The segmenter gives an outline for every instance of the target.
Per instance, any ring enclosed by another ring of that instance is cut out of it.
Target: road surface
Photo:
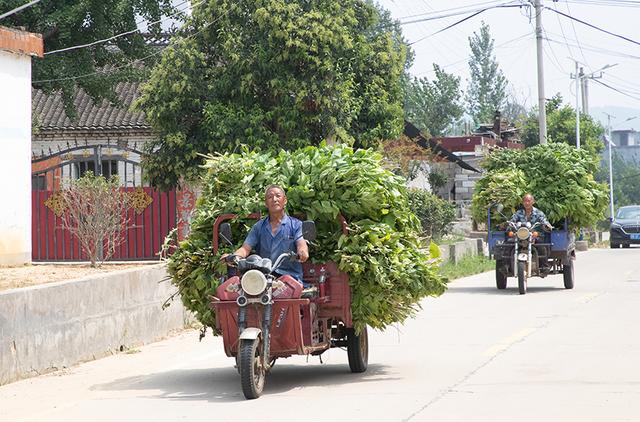
[[[579,253],[576,265],[576,288],[564,290],[561,276],[531,279],[527,295],[519,296],[515,279],[510,277],[507,291],[496,291],[493,272],[456,280],[442,297],[423,301],[423,309],[416,318],[381,332],[370,332],[370,368],[365,374],[350,374],[345,351],[334,349],[324,354],[322,364],[317,357],[295,357],[278,361],[268,378],[263,397],[250,401],[244,399],[232,359],[225,357],[220,339],[208,336],[199,343],[197,331],[187,331],[168,340],[57,372],[0,387],[0,421],[203,421],[437,421],[582,421],[640,421],[640,248],[610,250],[600,249]]]

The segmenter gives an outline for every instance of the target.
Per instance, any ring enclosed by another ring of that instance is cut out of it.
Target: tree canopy
[[[160,63],[155,67],[138,103],[161,137],[149,144],[144,164],[149,180],[158,187],[174,186],[182,176],[188,180],[197,176],[202,159],[199,154],[234,151],[243,143],[262,150],[293,149],[308,145],[318,145],[323,139],[344,141],[357,147],[376,145],[380,140],[398,137],[403,128],[403,93],[401,80],[407,56],[406,45],[397,26],[387,24],[379,10],[367,0],[314,0],[285,2],[281,0],[210,0],[195,7],[192,16],[173,43],[163,53]]]
[[[50,0],[39,2],[2,20],[4,26],[21,27],[27,31],[42,34],[46,58],[33,61],[32,79],[34,87],[49,92],[61,90],[67,113],[74,117],[73,100],[75,90],[80,87],[95,99],[104,98],[116,101],[114,87],[116,82],[140,76],[140,66],[131,66],[132,61],[145,58],[141,63],[153,59],[142,35],[138,32],[119,37],[111,41],[90,46],[52,54],[56,50],[92,43],[137,29],[140,21],[155,22],[176,11],[169,0],[103,0],[98,2],[70,0]],[[0,0],[0,10],[8,11],[24,4],[24,0]],[[162,29],[160,23],[148,26],[148,32],[157,36]]]
[[[550,142],[565,143],[576,146],[576,118],[575,109],[567,104],[563,104],[563,100],[561,94],[557,94],[546,103],[547,129],[547,135]],[[594,154],[598,154],[603,148],[603,144],[601,140],[604,130],[601,124],[588,115],[583,112],[580,116],[580,127],[581,147]],[[525,122],[522,133],[522,140],[528,148],[539,143],[539,127],[537,110],[530,112]]]
[[[426,78],[415,78],[410,82],[406,93],[405,106],[406,118],[417,127],[433,136],[443,136],[448,127],[461,117],[464,111],[460,103],[461,92],[460,87],[460,78],[446,72],[434,63],[435,78],[431,81]]]
[[[491,37],[489,26],[482,22],[479,33],[474,32],[473,36],[469,37],[469,43],[471,50],[471,56],[469,60],[470,78],[466,95],[467,111],[476,124],[492,121],[495,111],[503,108],[507,98],[506,93],[507,81],[499,67],[493,51],[494,41]]]

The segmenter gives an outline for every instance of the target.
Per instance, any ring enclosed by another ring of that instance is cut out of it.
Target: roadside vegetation
[[[483,255],[478,255],[474,256],[466,256],[456,263],[449,261],[442,265],[440,273],[450,281],[460,278],[493,270],[495,269],[495,261],[494,261]]]

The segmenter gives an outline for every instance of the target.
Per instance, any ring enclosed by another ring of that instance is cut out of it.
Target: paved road
[[[279,361],[268,379],[264,397],[249,402],[243,398],[232,360],[224,356],[220,339],[208,336],[200,343],[192,330],[173,338],[140,348],[138,353],[121,354],[51,374],[0,387],[0,421],[209,421],[255,420],[266,421],[510,421],[640,421],[640,248],[613,250],[593,250],[578,254],[575,290],[563,290],[561,276],[533,279],[525,296],[518,295],[515,280],[510,277],[507,291],[496,291],[492,272],[455,281],[443,298],[425,300],[422,313],[405,324],[370,334],[370,367],[366,374],[350,374],[343,350],[326,352],[323,365],[315,358],[296,357]]]

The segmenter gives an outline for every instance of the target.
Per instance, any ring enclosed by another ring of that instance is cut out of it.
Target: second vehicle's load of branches
[[[421,223],[410,209],[403,180],[383,168],[380,155],[367,150],[354,150],[344,146],[306,147],[295,152],[282,152],[277,155],[245,151],[240,154],[227,154],[209,157],[205,166],[208,171],[189,236],[168,259],[168,271],[180,289],[182,299],[187,308],[195,312],[205,326],[214,326],[215,317],[207,302],[227,270],[219,260],[221,254],[233,252],[242,242],[254,220],[240,219],[232,223],[234,246],[223,247],[214,256],[211,244],[213,223],[216,217],[224,213],[234,213],[244,217],[257,211],[265,215],[264,190],[268,185],[279,184],[285,188],[288,199],[287,212],[293,216],[301,216],[315,221],[318,235],[310,249],[311,261],[336,261],[341,270],[347,273],[352,291],[352,316],[357,329],[368,325],[374,328],[383,328],[392,323],[403,321],[417,310],[421,299],[427,296],[438,296],[445,291],[445,282],[419,236]],[[342,233],[338,215],[343,215],[348,225],[348,234]]]
[[[525,193],[530,193],[534,195],[537,207],[545,213],[550,222],[557,224],[568,218],[572,229],[592,226],[604,216],[608,201],[608,189],[606,185],[595,181],[594,176],[598,168],[598,157],[586,150],[576,148],[564,143],[547,143],[522,150],[498,149],[492,151],[482,164],[486,172],[476,185],[472,206],[473,218],[480,223],[486,221],[488,208],[491,204],[500,203],[504,205],[503,214],[509,217],[518,208]]]

